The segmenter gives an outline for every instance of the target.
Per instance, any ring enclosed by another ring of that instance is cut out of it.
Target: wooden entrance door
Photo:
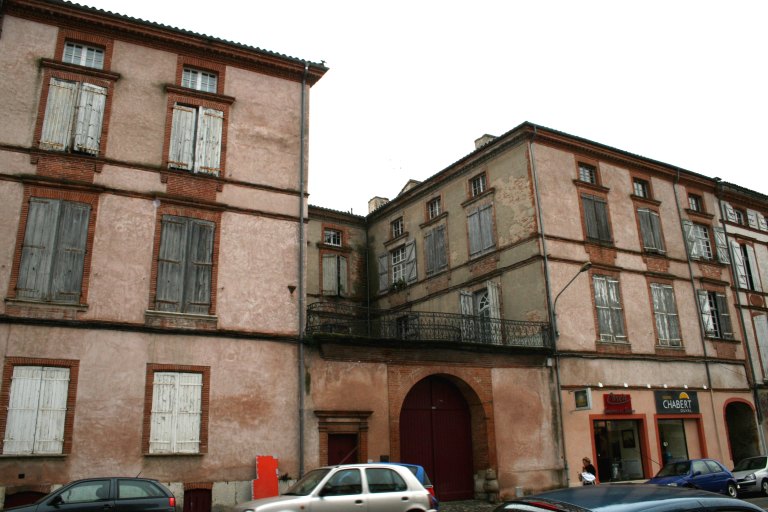
[[[438,498],[445,501],[470,499],[474,497],[473,465],[470,414],[468,404],[456,386],[447,379],[439,376],[431,376],[417,383],[406,396],[401,413],[400,424],[401,461],[422,465],[432,480]]]
[[[358,434],[328,434],[328,465],[349,464],[358,462]]]

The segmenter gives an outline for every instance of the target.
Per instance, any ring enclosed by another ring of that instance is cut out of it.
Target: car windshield
[[[323,468],[317,469],[311,471],[289,488],[283,495],[295,495],[304,496],[310,494],[324,478],[330,470],[329,468]]]
[[[766,457],[755,457],[751,458],[748,458],[741,461],[735,466],[734,471],[755,470],[762,469],[766,467],[768,461]]]
[[[663,467],[656,476],[659,477],[677,476],[684,475],[688,473],[690,469],[690,461],[684,461],[682,462],[677,462],[668,464]]]

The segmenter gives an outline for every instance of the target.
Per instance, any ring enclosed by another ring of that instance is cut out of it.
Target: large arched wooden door
[[[468,499],[474,498],[473,460],[470,412],[467,402],[457,387],[446,378],[438,376],[430,376],[417,383],[406,396],[400,416],[400,461],[422,465],[426,470],[434,485],[438,498],[445,501]]]

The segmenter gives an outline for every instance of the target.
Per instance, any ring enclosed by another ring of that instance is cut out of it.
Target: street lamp
[[[559,298],[562,294],[573,282],[580,274],[588,270],[592,267],[592,263],[589,261],[583,263],[576,274],[571,279],[562,289],[557,295],[554,300],[552,309],[553,325],[553,330],[555,342],[559,336],[559,331],[557,327],[557,314],[556,310],[557,302]]]
[[[563,457],[566,487],[569,487],[569,469],[566,452],[565,436],[563,420],[562,392],[559,369],[559,353],[557,349],[557,341],[559,337],[559,331],[557,327],[556,310],[557,301],[562,294],[580,274],[588,270],[592,267],[592,263],[588,261],[581,265],[578,271],[556,296],[552,308],[552,347],[555,357],[555,372],[557,388],[557,400],[561,442],[563,453]]]

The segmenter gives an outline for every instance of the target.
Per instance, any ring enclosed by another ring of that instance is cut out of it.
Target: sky
[[[79,0],[85,5],[192,31],[327,65],[330,69],[310,91],[309,204],[364,215],[372,196],[394,198],[409,179],[425,180],[474,150],[474,140],[485,134],[500,135],[527,121],[741,186],[768,195],[768,35],[768,1],[611,0],[387,0],[284,0],[274,1],[236,0]]]

